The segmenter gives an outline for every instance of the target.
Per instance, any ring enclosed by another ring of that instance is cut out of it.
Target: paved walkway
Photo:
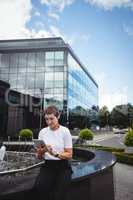
[[[121,163],[116,163],[114,167],[114,175],[115,191],[115,200],[133,200],[133,166]],[[116,135],[113,134],[115,133],[103,134],[105,133],[99,135],[95,135],[94,140],[95,142],[99,142],[106,138],[106,139],[113,138],[114,136],[116,137]]]
[[[89,144],[96,145],[97,143],[106,139],[109,139],[115,137],[114,133],[110,132],[111,133],[106,134],[108,133],[103,133],[95,134],[93,140],[86,141],[86,145],[88,143]],[[77,140],[79,137],[80,136],[72,136],[73,140],[73,142]]]
[[[128,165],[124,164],[116,163],[116,165],[114,167],[114,175],[115,191],[115,200],[133,200],[133,166]]]

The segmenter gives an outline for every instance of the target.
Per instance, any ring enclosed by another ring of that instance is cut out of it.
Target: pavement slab
[[[133,166],[119,163],[116,163],[114,167],[114,176],[115,192],[115,200],[133,200]]]

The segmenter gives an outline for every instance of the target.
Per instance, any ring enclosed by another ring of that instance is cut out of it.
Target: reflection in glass
[[[23,67],[22,68],[27,66],[27,61],[28,57],[27,53],[19,53],[19,67]]]
[[[18,70],[18,68],[11,66],[10,67],[10,73],[14,73],[17,74]]]
[[[0,57],[0,67],[6,68],[4,67],[8,68],[9,66],[10,54],[2,54]]]
[[[36,55],[36,68],[41,67],[45,68],[44,67],[45,61],[45,56],[44,52],[37,52]]]
[[[51,66],[52,68],[54,65],[54,59],[47,59],[45,62],[45,66],[47,67]],[[51,68],[46,68],[47,72],[49,70],[47,69],[51,70],[49,69]]]
[[[26,54],[28,55],[28,61],[27,65],[28,67],[32,67],[35,66],[35,53],[30,53]]]
[[[54,51],[48,51],[50,52],[46,52],[45,57],[46,60],[53,60],[54,58]]]
[[[44,74],[42,73],[36,73],[35,76],[35,88],[43,88],[44,86]]]
[[[15,67],[17,67],[19,62],[19,54],[17,53],[13,53],[12,55],[11,53],[10,60],[10,66],[12,66],[12,68]]]
[[[45,73],[45,88],[53,88],[54,86],[54,74],[52,73]]]

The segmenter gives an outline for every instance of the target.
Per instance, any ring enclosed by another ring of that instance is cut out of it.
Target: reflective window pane
[[[35,66],[35,53],[28,53],[28,65],[26,66],[31,67]]]
[[[45,61],[45,65],[46,67],[50,66],[54,66],[54,59],[49,59]],[[47,69],[46,68],[46,70],[47,70]]]
[[[13,53],[15,54],[10,54],[10,66],[15,67],[17,67],[19,62],[19,54],[17,53]]]
[[[18,72],[18,68],[11,66],[10,67],[10,73],[17,73]]]
[[[26,67],[27,66],[27,62],[28,56],[27,58],[27,53],[19,53],[19,67]]]
[[[7,81],[9,80],[9,74],[7,73],[2,74],[0,71],[0,80]]]
[[[0,67],[6,68],[4,67],[8,68],[9,66],[10,54],[2,54],[0,57]]]
[[[36,53],[36,68],[40,67],[44,67],[45,65],[45,56],[44,52],[40,52]]]
[[[54,74],[52,73],[45,73],[45,88],[53,88],[54,86]]]
[[[9,69],[7,68],[0,68],[0,72],[1,74],[6,73],[10,72],[9,71]]]
[[[64,59],[64,52],[62,51],[56,51],[55,54],[55,59],[59,60],[57,59],[62,60]]]
[[[52,52],[46,52],[45,57],[46,60],[50,60],[54,59],[54,52],[50,51]]]
[[[35,78],[35,88],[44,88],[44,74],[42,73],[36,73]]]
[[[30,89],[34,88],[34,75],[36,74],[32,73],[27,73],[27,77],[26,86],[29,90]]]

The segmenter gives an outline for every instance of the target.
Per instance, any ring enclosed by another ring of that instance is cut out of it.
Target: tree
[[[110,120],[112,126],[116,126],[120,128],[127,128],[129,126],[128,111],[129,113],[128,108],[128,104],[126,105],[119,105],[114,107],[111,113]]]
[[[110,113],[107,107],[108,106],[103,106],[99,111],[99,123],[100,127],[104,127],[110,125]]]
[[[128,126],[133,128],[133,106],[132,105],[128,103],[127,106],[128,114],[127,118],[128,116]]]

